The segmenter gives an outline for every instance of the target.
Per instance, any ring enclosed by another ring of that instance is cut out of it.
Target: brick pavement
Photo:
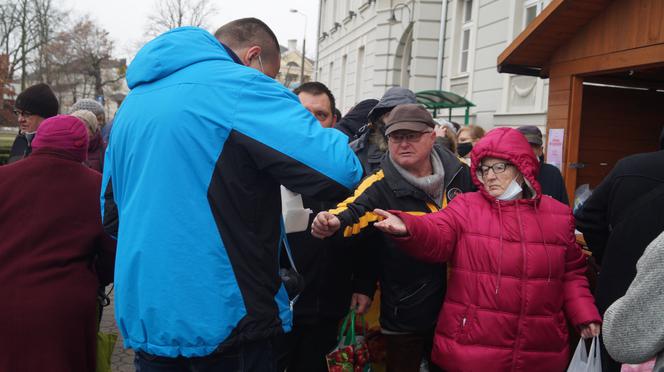
[[[125,350],[122,345],[123,344],[119,330],[117,328],[113,311],[114,307],[114,297],[112,292],[110,296],[111,302],[109,306],[105,307],[100,328],[107,333],[118,334],[118,340],[116,343],[111,359],[113,372],[134,372],[135,370],[133,365],[134,355],[133,350]],[[109,286],[106,291],[110,290]]]

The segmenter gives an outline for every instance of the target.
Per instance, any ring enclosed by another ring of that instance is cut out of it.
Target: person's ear
[[[244,52],[244,56],[241,59],[244,65],[246,66],[250,66],[253,62],[261,54],[262,50],[263,49],[259,46],[251,46]]]

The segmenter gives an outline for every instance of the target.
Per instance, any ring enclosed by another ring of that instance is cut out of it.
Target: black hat
[[[543,137],[540,129],[536,126],[530,125],[525,126],[521,126],[516,129],[523,134],[526,138],[529,144],[539,146],[543,146]]]
[[[40,83],[29,87],[19,94],[14,105],[16,109],[28,112],[39,116],[45,118],[56,116],[58,114],[59,106],[58,101],[50,87],[46,84]]]

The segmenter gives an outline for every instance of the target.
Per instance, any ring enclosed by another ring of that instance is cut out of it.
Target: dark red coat
[[[39,371],[60,372],[94,371],[97,322],[96,293],[100,284],[108,284],[112,279],[116,243],[104,234],[101,224],[99,195],[101,175],[62,152],[41,149],[33,152],[28,158],[0,168],[0,371],[25,372]]]
[[[449,270],[448,287],[443,307],[439,316],[434,343],[433,361],[447,371],[565,371],[569,358],[568,335],[566,318],[575,326],[599,322],[600,318],[584,274],[587,262],[575,241],[574,222],[570,208],[547,196],[542,196],[536,178],[537,162],[530,147],[521,134],[515,130],[503,128],[493,130],[477,144],[472,153],[472,177],[480,191],[458,195],[444,211],[419,217],[398,213],[408,226],[409,236],[398,240],[402,248],[419,258],[434,262],[447,262]],[[506,159],[516,165],[530,185],[535,197],[513,201],[498,201],[486,192],[476,177],[478,162],[486,156]]]
[[[97,134],[90,140],[88,148],[88,158],[85,163],[87,165],[91,168],[101,173],[103,172],[103,163],[105,154],[106,146],[101,136],[101,132],[97,132]]]

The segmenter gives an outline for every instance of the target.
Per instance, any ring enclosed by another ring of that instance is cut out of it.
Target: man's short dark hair
[[[247,47],[254,45],[259,45],[268,56],[279,58],[280,54],[280,48],[277,38],[271,29],[262,21],[256,18],[242,18],[230,22],[220,27],[214,34],[218,40],[230,48],[235,51]]]
[[[332,93],[327,86],[320,82],[306,82],[293,90],[294,94],[298,95],[303,92],[310,94],[315,96],[323,94],[327,95],[329,99],[331,107],[331,112],[334,116],[336,108],[335,99]]]

